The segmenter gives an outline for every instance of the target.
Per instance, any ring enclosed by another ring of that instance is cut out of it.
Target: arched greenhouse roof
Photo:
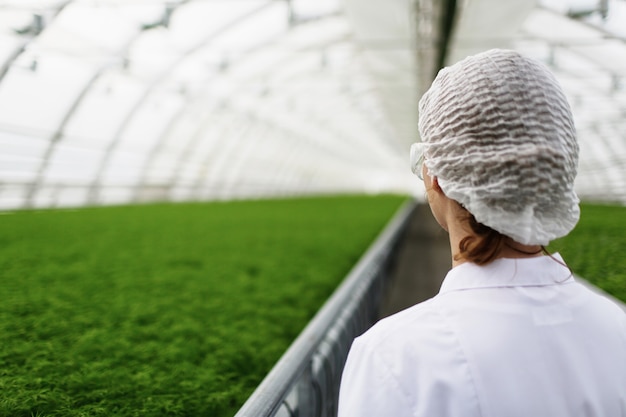
[[[583,199],[626,202],[626,66],[625,1],[528,1],[342,0],[0,0],[0,209],[166,201],[208,200],[354,192],[423,194],[422,186],[408,169],[408,148],[417,138],[417,100],[442,64],[453,62],[469,54],[493,47],[515,48],[551,65],[572,103],[582,150],[576,188]]]

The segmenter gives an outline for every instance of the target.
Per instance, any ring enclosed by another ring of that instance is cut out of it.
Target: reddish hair
[[[542,252],[561,264],[567,266],[553,257],[543,245],[540,246],[540,251],[534,253],[521,250],[512,246],[508,243],[511,238],[483,224],[478,222],[470,212],[463,208],[466,215],[465,220],[474,234],[467,236],[460,241],[459,246],[460,252],[453,257],[457,261],[462,259],[480,265],[485,265],[496,259],[505,245],[515,251],[525,254],[532,255]]]
[[[462,239],[459,244],[460,252],[455,256],[455,260],[464,259],[479,265],[484,265],[489,263],[497,257],[505,244],[506,236],[483,224],[478,222],[472,214],[466,211],[467,215],[466,220],[474,235],[467,236]]]

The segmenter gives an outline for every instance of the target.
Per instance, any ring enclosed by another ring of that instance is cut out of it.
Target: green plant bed
[[[584,204],[581,207],[581,218],[575,229],[567,236],[555,241],[550,245],[549,250],[560,252],[568,264],[576,274],[586,279],[595,285],[616,297],[626,302],[626,207]]]
[[[19,212],[0,216],[0,270],[2,274],[0,313],[0,416],[232,416],[360,257],[405,198],[397,196],[376,197],[337,197],[200,204],[157,205]]]

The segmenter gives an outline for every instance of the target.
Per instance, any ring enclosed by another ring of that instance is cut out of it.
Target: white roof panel
[[[423,187],[408,169],[408,147],[417,137],[417,99],[434,74],[438,26],[441,22],[441,2],[353,0],[180,0],[17,0],[0,2],[0,209],[164,200],[220,199],[335,192],[404,192],[423,197]],[[626,201],[626,125],[626,55],[622,30],[626,11],[623,0],[611,0],[605,18],[595,2],[543,1],[540,8],[528,0],[457,2],[460,15],[450,43],[449,59],[494,46],[515,47],[551,65],[571,100],[581,141],[580,174],[577,185],[582,197]],[[573,10],[587,15],[575,20],[564,15]]]

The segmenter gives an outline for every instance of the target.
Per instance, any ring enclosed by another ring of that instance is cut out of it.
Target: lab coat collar
[[[574,279],[572,274],[560,255],[557,253],[550,256],[514,259],[510,258],[500,258],[484,266],[480,266],[474,263],[466,262],[451,269],[446,276],[442,284],[440,293],[458,290],[485,288],[543,286],[573,283]]]

